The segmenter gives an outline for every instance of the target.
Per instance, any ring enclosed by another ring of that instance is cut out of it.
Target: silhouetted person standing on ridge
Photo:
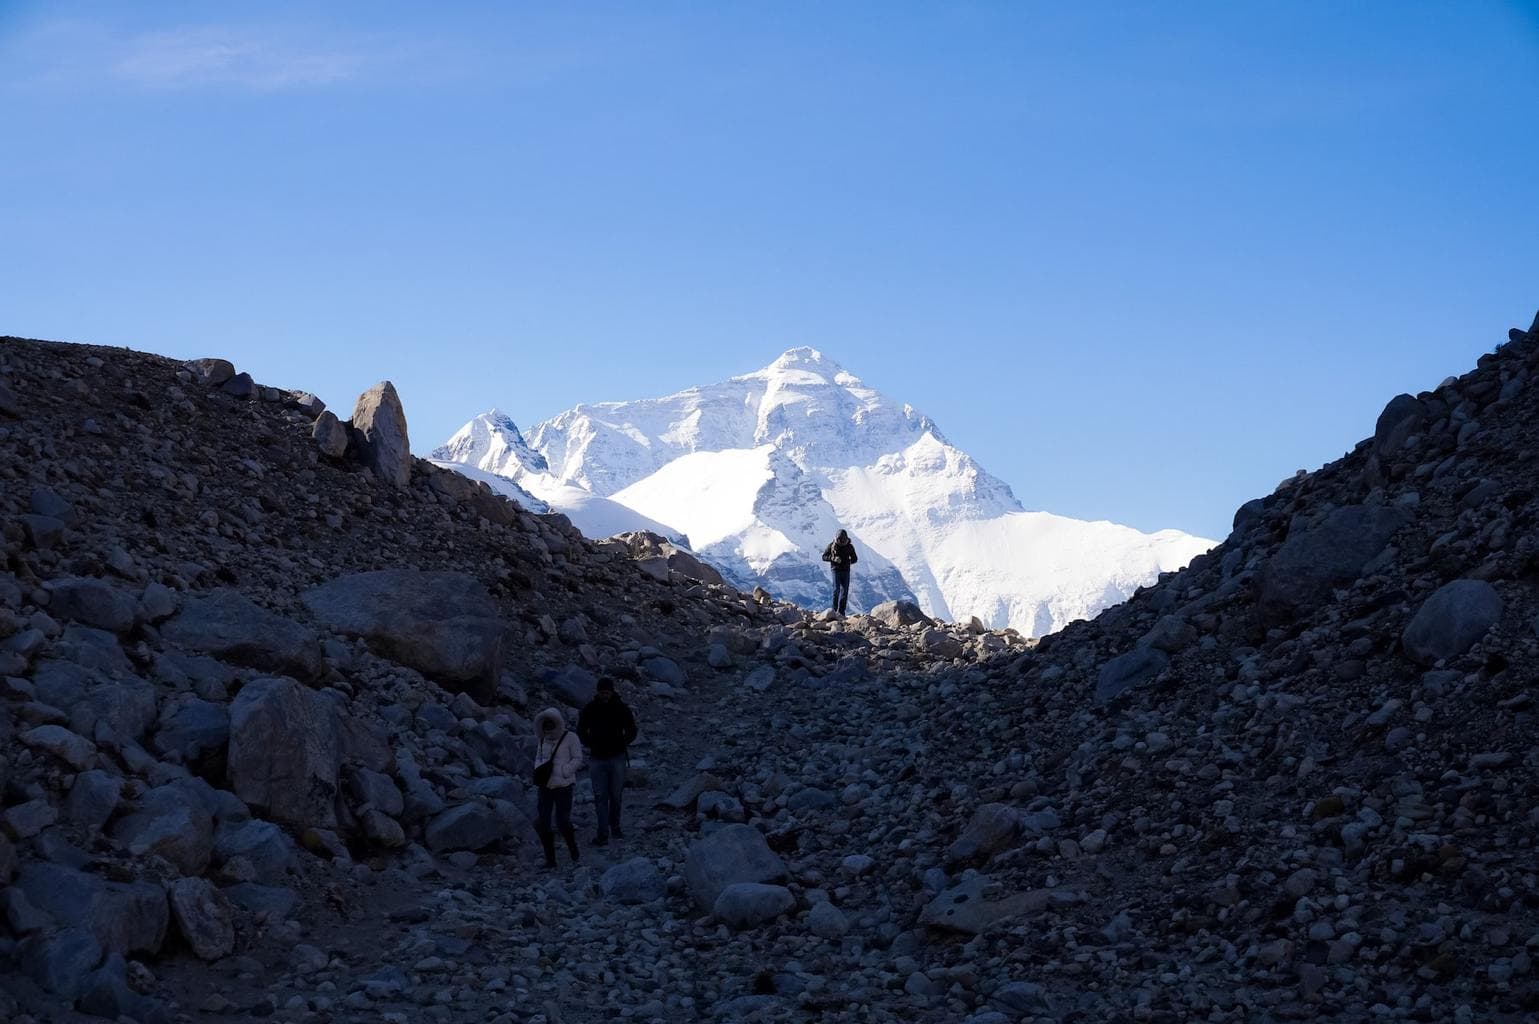
[[[821,558],[831,564],[833,570],[834,586],[832,610],[843,616],[845,612],[850,588],[851,568],[858,560],[858,555],[845,530],[841,529],[836,538],[825,550]]]
[[[606,846],[611,833],[617,838],[623,838],[621,823],[622,798],[628,764],[628,746],[635,740],[638,731],[633,713],[615,691],[614,681],[608,677],[598,679],[595,698],[581,710],[577,729],[579,738],[589,749],[591,756],[589,764],[597,821],[594,846]]]

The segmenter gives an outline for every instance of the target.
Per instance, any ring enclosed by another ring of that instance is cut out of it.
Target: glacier
[[[825,606],[831,592],[821,552],[838,528],[848,529],[860,553],[851,596],[852,609],[866,610],[883,599],[910,599],[939,619],[979,618],[985,625],[1040,636],[1097,613],[1213,546],[1215,542],[1174,530],[1145,533],[1109,521],[1089,522],[1026,509],[1005,484],[948,441],[934,422],[908,405],[894,402],[814,348],[791,348],[761,370],[654,399],[581,404],[535,426],[526,439],[509,417],[496,410],[477,416],[431,455],[439,463],[476,474],[517,499],[517,490],[564,514],[591,537],[645,528],[688,546],[744,590],[759,584],[777,596],[811,607]]]

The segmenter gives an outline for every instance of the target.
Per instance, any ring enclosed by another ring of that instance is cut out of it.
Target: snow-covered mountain
[[[587,537],[601,538],[639,530],[657,533],[684,547],[690,546],[688,538],[673,528],[629,507],[577,485],[561,482],[547,472],[545,460],[529,446],[512,419],[495,408],[472,419],[428,456],[434,463],[487,483],[493,490],[515,500],[534,512],[558,511],[566,515]]]
[[[690,537],[694,549],[742,587],[758,582],[774,593],[815,607],[825,602],[830,588],[820,552],[840,526],[849,530],[861,554],[852,606],[912,593],[929,613],[950,619],[976,615],[987,624],[1039,635],[1096,613],[1214,544],[1171,529],[1150,535],[1108,522],[1087,522],[1026,510],[1007,486],[946,440],[933,422],[906,404],[896,404],[814,349],[797,347],[757,372],[657,399],[580,405],[536,426],[527,441],[504,415],[487,413],[468,424],[433,457],[496,474],[565,512],[560,486],[596,495]]]

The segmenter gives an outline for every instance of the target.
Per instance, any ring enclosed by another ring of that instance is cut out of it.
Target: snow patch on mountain
[[[829,572],[821,562],[821,552],[841,526],[817,483],[772,444],[752,448],[693,452],[674,459],[655,472],[613,495],[613,500],[678,527],[691,539],[694,552],[717,568],[743,590],[772,581],[776,595],[813,608],[829,602]],[[887,599],[916,600],[898,570],[876,550],[862,551],[859,572],[852,582],[850,603],[853,609],[866,610]]]

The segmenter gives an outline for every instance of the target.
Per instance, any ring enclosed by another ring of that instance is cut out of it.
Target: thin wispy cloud
[[[404,71],[427,64],[419,47],[384,35],[343,36],[307,29],[241,25],[178,26],[146,31],[128,31],[94,21],[73,19],[44,22],[0,40],[0,81],[13,86],[62,89],[126,88],[150,92],[217,90],[260,94],[323,88]]]
[[[110,74],[124,81],[151,88],[170,89],[209,86],[225,86],[265,92],[328,85],[348,80],[366,68],[369,59],[364,52],[313,46],[279,37],[234,28],[212,27],[146,33],[123,40],[116,59],[110,66]]]

